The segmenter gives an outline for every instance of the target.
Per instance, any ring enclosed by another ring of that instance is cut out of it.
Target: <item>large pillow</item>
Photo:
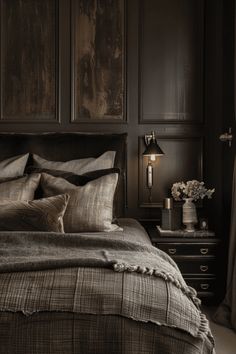
[[[69,199],[69,195],[65,194],[47,198],[30,201],[18,201],[0,200],[0,231],[37,231],[60,232],[64,232],[63,222],[63,218],[67,205]]]
[[[0,178],[13,178],[15,177],[22,176],[24,172],[25,167],[29,156],[28,152],[27,154],[11,157],[2,161],[0,161]]]
[[[90,182],[83,186],[76,186],[61,178],[42,173],[41,178],[41,186],[45,197],[66,193],[70,195],[70,199],[64,217],[64,224],[65,232],[78,232],[109,231],[122,230],[116,224],[112,224],[113,214],[113,200],[118,178],[118,174],[114,173],[101,177]]]
[[[41,175],[38,173],[36,173],[16,179],[15,179],[0,183],[0,199],[21,200],[33,200],[35,192],[39,184],[40,179]]]
[[[108,174],[115,173],[121,174],[120,173],[120,169],[115,167],[107,169],[98,170],[85,173],[81,175],[76,174],[72,172],[65,171],[59,170],[53,170],[44,168],[40,168],[33,166],[28,166],[25,171],[27,174],[36,173],[45,173],[51,175],[55,177],[61,177],[65,179],[69,182],[78,186],[82,186],[91,181],[98,178]]]
[[[33,153],[33,162],[35,167],[44,168],[48,169],[59,170],[71,172],[78,174],[83,174],[91,171],[112,168],[114,165],[115,156],[116,152],[114,151],[107,151],[97,158],[86,158],[74,160],[66,161],[67,162],[51,161],[47,160]]]

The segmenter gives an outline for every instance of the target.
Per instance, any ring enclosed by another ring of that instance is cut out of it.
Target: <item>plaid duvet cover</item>
[[[107,268],[68,267],[55,269],[5,273],[0,274],[0,353],[34,354],[49,353],[85,353],[156,353],[167,354],[171,353],[182,354],[213,353],[213,340],[209,329],[199,310],[190,299],[171,282],[159,277],[152,277],[145,274],[123,272],[119,273]],[[137,222],[129,219],[120,221],[126,232],[110,234],[109,237],[128,239],[134,237],[136,242],[148,245],[149,241],[146,234]]]

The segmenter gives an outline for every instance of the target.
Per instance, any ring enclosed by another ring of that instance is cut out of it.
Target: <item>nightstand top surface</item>
[[[147,230],[152,241],[165,242],[179,242],[194,243],[192,242],[200,243],[204,243],[211,242],[215,243],[219,242],[219,238],[216,238],[215,234],[213,231],[205,230],[197,230],[194,232],[187,232],[183,230],[178,230],[174,231],[168,230],[163,230],[157,225],[147,226]]]

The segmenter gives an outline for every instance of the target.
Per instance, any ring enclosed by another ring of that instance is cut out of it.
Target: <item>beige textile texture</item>
[[[113,214],[113,201],[118,179],[118,174],[114,173],[101,177],[88,183],[84,186],[76,186],[61,178],[42,173],[41,178],[41,186],[45,197],[66,193],[70,195],[70,198],[64,218],[64,224],[65,232],[100,231],[111,231],[120,230],[119,226],[112,224]]]
[[[107,151],[97,158],[87,158],[72,160],[64,162],[54,161],[49,161],[33,153],[33,159],[35,167],[51,169],[72,172],[78,174],[83,174],[92,171],[111,168],[114,166],[114,162],[116,153],[115,151]]]
[[[186,286],[178,269],[168,255],[152,246],[145,231],[134,219],[119,219],[119,223],[125,231],[110,233],[108,238],[106,233],[56,234],[52,233],[0,232],[0,248],[4,257],[2,264],[8,258],[8,267],[11,263],[12,273],[0,273],[0,347],[3,353],[27,353],[31,354],[48,353],[57,353],[54,343],[63,336],[59,352],[64,354],[81,353],[114,353],[137,354],[145,353],[176,354],[212,354],[214,346],[207,321],[203,328],[201,320],[205,317],[182,288],[176,286],[174,279],[178,278],[181,283]],[[134,272],[114,272],[108,259],[125,261],[131,265],[139,263],[141,267],[155,266],[157,270],[169,275],[168,277],[156,276]],[[61,259],[57,269],[45,269],[42,263],[54,262],[56,258]],[[68,315],[83,316],[79,322],[67,321]],[[124,332],[121,318],[129,320]],[[28,263],[27,271],[19,271],[24,266]],[[109,318],[108,322],[103,322],[102,318]],[[32,336],[25,336],[26,331]],[[22,265],[22,254],[25,260]],[[107,316],[113,315],[113,320]],[[39,265],[41,270],[36,270]],[[137,326],[137,332],[133,326]]]
[[[16,179],[7,181],[0,183],[0,199],[21,200],[33,200],[35,191],[37,188],[39,184],[40,178],[41,175],[37,173],[29,175]]]
[[[24,171],[29,155],[28,152],[27,154],[16,156],[0,161],[0,178],[12,178],[16,177],[21,176],[23,175]]]
[[[0,231],[37,231],[60,232],[64,232],[63,222],[63,218],[67,205],[69,198],[70,197],[66,194],[56,196],[32,201],[18,201],[0,200]]]

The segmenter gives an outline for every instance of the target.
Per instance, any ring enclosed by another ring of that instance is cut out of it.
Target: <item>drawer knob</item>
[[[203,273],[204,272],[208,271],[208,266],[206,265],[200,265],[200,269]]]
[[[209,284],[207,283],[202,283],[201,285],[200,283],[200,287],[202,290],[206,290],[209,289]]]
[[[200,248],[200,252],[203,256],[204,255],[208,254],[209,250],[208,248]]]
[[[176,254],[176,250],[177,252],[176,248],[169,248],[168,251],[168,253],[172,255]]]

